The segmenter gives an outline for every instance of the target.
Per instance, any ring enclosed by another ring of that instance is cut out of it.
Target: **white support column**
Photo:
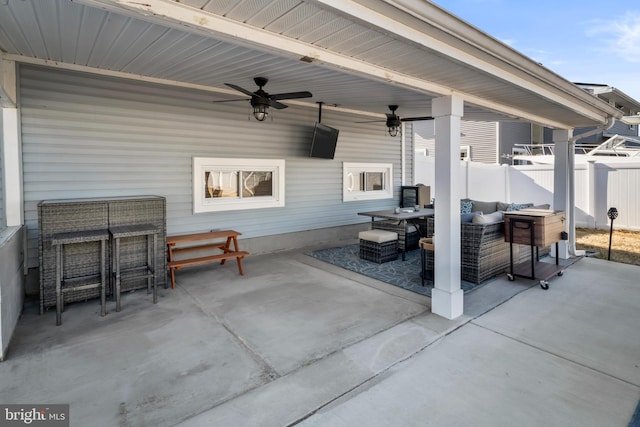
[[[401,132],[400,136],[401,144],[401,184],[402,186],[406,185],[406,171],[407,167],[406,166],[406,141],[405,134],[406,136],[405,127],[405,123],[401,121]],[[411,180],[412,185],[415,184],[414,177],[415,179],[415,172],[413,172],[413,176]],[[415,162],[413,167],[411,171],[415,171]]]
[[[570,144],[570,140],[573,135],[573,130],[565,129],[557,129],[553,131],[552,139],[554,144],[554,190],[553,209],[566,212],[565,230],[568,234],[570,221],[574,214],[573,200],[570,201],[571,187],[573,180],[571,178],[575,172],[573,158],[573,154],[574,146]],[[552,255],[565,259],[569,258],[569,243],[566,239],[559,242],[559,254],[555,254],[555,245],[552,245]]]
[[[461,264],[460,251],[460,192],[462,181],[460,166],[460,121],[463,114],[463,99],[458,96],[445,96],[432,100],[432,114],[435,118],[435,237],[434,288],[432,292],[432,312],[448,319],[454,319],[463,314],[463,292],[460,287],[460,268]]]
[[[22,163],[20,141],[20,131],[19,112],[16,101],[17,84],[15,62],[2,59],[0,63],[0,93],[2,120],[2,142],[1,147],[2,151],[1,158],[3,163],[2,168],[3,173],[2,180],[2,186],[4,191],[5,211],[7,226],[18,226],[24,224],[22,173]]]

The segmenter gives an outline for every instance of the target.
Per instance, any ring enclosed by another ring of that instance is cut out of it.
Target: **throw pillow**
[[[472,223],[477,224],[490,224],[497,223],[503,221],[504,217],[504,211],[496,211],[496,212],[485,214],[475,214],[472,220]]]
[[[472,205],[473,207],[472,201],[468,200],[461,200],[460,205],[460,213],[463,214],[468,214],[472,212]]]
[[[518,204],[512,203],[507,207],[506,211],[509,212],[532,207],[533,205],[532,203]]]

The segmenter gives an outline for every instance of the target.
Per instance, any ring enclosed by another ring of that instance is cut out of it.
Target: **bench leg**
[[[170,270],[171,286],[172,289],[175,289],[175,268],[172,268],[171,266]]]
[[[172,244],[167,244],[168,263],[171,263],[173,260],[173,249],[174,245]],[[171,282],[171,288],[175,290],[175,280],[174,269],[170,267],[169,266],[169,270]],[[166,289],[167,285],[165,282],[165,287]]]
[[[240,275],[243,275],[243,271],[241,262],[243,257],[238,257],[236,258],[239,272]]]
[[[230,236],[228,237],[227,238],[226,243],[222,249],[224,253],[226,253],[230,252],[230,244],[232,240],[232,238],[234,237]],[[221,260],[221,265],[224,265],[226,261],[226,259],[222,259],[224,260]],[[237,250],[237,248],[234,249]]]

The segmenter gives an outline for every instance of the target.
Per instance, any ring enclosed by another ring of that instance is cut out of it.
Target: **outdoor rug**
[[[640,402],[639,402],[633,415],[628,427],[640,427]]]
[[[402,262],[402,257],[400,253],[398,259],[380,264],[370,261],[359,259],[359,244],[323,249],[306,254],[323,261],[354,272],[424,295],[431,297],[432,283],[427,278],[424,288],[421,284],[421,278],[420,274],[421,268],[420,249],[406,252],[406,260]],[[470,282],[462,281],[461,288],[466,292],[478,286]]]

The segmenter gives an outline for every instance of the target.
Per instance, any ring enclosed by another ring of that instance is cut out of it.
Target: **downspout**
[[[568,249],[570,256],[578,256],[578,252],[576,248],[575,217],[575,142],[579,140],[605,131],[609,129],[615,124],[615,117],[609,117],[606,124],[590,131],[579,134],[569,139],[568,144],[568,167],[570,172],[568,177],[569,197],[568,206],[570,210],[569,221],[569,242]]]

